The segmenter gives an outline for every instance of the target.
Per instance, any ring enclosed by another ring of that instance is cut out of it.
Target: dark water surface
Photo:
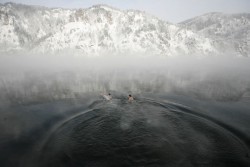
[[[32,104],[19,106],[5,107],[1,107],[0,134],[0,166],[7,167],[32,167],[36,166],[41,167],[91,167],[150,166],[154,167],[161,166],[186,166],[241,167],[245,167],[250,166],[250,129],[250,112],[249,101],[233,102],[217,102],[193,100],[186,97],[170,96],[157,96],[157,98],[151,96],[137,98],[135,102],[130,103],[123,97],[115,97],[110,103],[97,98],[85,99],[72,99],[40,104]]]

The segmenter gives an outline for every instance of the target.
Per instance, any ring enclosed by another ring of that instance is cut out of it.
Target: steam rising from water
[[[0,72],[1,76],[0,81],[1,101],[8,103],[22,103],[36,101],[78,97],[87,92],[93,92],[116,91],[136,94],[145,93],[178,93],[200,98],[220,100],[238,100],[250,91],[250,60],[243,58],[221,57],[208,57],[200,58],[179,56],[179,57],[172,58],[149,56],[145,57],[140,55],[127,56],[125,55],[113,56],[107,55],[100,57],[77,57],[69,55],[39,55],[9,55],[0,57]]]
[[[96,163],[102,166],[109,166],[115,162],[115,166],[131,164],[127,166],[144,166],[149,163],[162,164],[158,166],[174,166],[179,163],[191,166],[206,163],[211,166],[228,166],[234,163],[238,166],[244,166],[249,163],[249,103],[239,99],[249,96],[250,88],[250,59],[226,57],[222,58],[214,57],[201,58],[180,56],[173,58],[135,55],[131,56],[124,55],[114,56],[107,55],[100,57],[77,57],[70,55],[8,55],[0,57],[0,115],[0,148],[6,148],[0,154],[0,165],[10,167],[12,163],[22,166],[64,166],[84,164],[90,166]],[[98,99],[99,92],[111,92],[114,98],[110,103]],[[129,103],[124,99],[129,93],[135,95],[136,103]],[[230,103],[222,103],[217,101],[230,101]],[[173,102],[167,101],[172,98]]]

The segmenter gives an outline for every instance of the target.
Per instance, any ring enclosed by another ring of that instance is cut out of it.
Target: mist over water
[[[107,55],[100,57],[76,57],[68,55],[28,55],[13,55],[11,56],[1,56],[0,67],[1,79],[0,83],[1,97],[2,101],[9,103],[17,103],[54,99],[73,98],[87,92],[100,92],[117,91],[127,93],[129,92],[138,94],[143,93],[147,93],[172,92],[180,94],[184,94],[192,97],[226,101],[236,101],[249,92],[250,88],[250,60],[245,58],[219,57],[207,57],[202,58],[181,56],[172,58],[149,56],[144,57],[136,55],[129,56],[123,55],[113,56]]]
[[[249,154],[250,142],[250,106],[250,60],[246,58],[237,58],[229,56],[221,57],[188,57],[184,55],[170,58],[151,55],[104,55],[100,57],[85,57],[59,54],[61,55],[6,55],[0,57],[0,117],[0,166],[70,166],[74,167],[81,166],[193,166],[246,166],[250,164]],[[111,102],[103,100],[99,94],[104,92],[112,94],[113,98]],[[128,94],[132,94],[136,100],[133,104],[127,101]]]

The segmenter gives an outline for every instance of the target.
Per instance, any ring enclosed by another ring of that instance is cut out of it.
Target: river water
[[[8,55],[0,57],[0,167],[121,167],[125,166],[132,167],[150,166],[155,167],[175,167],[180,166],[191,167],[195,166],[210,167],[250,167],[250,76],[250,59],[225,57],[219,58],[214,57],[194,58],[185,56],[174,58],[169,58],[152,56],[147,58],[138,56],[105,56],[98,58],[75,57],[71,55],[44,55],[40,56],[30,55]],[[106,101],[99,96],[102,92],[111,93],[113,97],[113,101]],[[134,102],[127,102],[128,93],[136,97]]]
[[[0,154],[0,164],[4,167],[27,167],[38,166],[45,167],[49,166],[58,167],[70,166],[74,167],[83,166],[92,167],[133,166],[200,166],[227,167],[234,166],[241,167],[246,167],[250,165],[250,129],[250,114],[249,99],[242,99],[237,102],[218,102],[193,99],[185,96],[157,94],[145,94],[135,95],[136,100],[132,102],[128,102],[125,95],[113,92],[113,101],[107,101],[104,100],[96,94],[89,95],[78,99],[67,99],[47,102],[22,105],[2,106],[1,109]]]

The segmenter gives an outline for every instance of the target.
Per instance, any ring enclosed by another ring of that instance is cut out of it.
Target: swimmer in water
[[[101,94],[101,95],[104,99],[108,101],[112,100],[112,97],[110,93],[108,95],[104,94]]]
[[[129,102],[134,101],[134,97],[133,99],[132,95],[129,94],[128,99]]]

